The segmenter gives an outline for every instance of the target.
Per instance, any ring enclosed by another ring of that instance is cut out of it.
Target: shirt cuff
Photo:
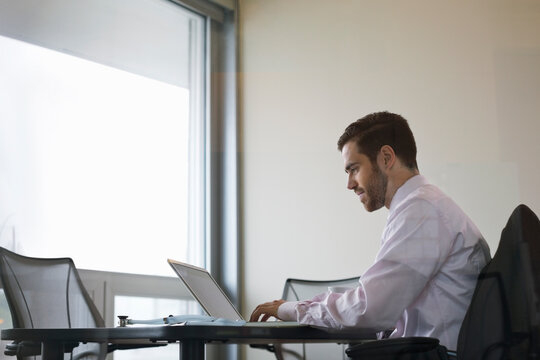
[[[298,303],[293,301],[294,302],[286,302],[280,305],[278,309],[277,314],[279,319],[285,321],[297,321],[297,316],[296,307]]]

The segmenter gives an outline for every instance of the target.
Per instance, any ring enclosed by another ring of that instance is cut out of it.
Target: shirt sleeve
[[[286,302],[282,304],[281,304],[278,309],[278,318],[284,321],[297,321],[296,308],[298,302]]]
[[[383,243],[375,262],[362,276],[358,287],[342,293],[327,292],[310,300],[291,303],[279,309],[284,316],[293,317],[293,308],[297,322],[340,329],[360,327],[367,327],[379,330],[393,328],[406,308],[415,301],[429,284],[430,280],[440,267],[449,249],[449,232],[434,207],[426,201],[419,200],[410,204],[388,224],[383,237]]]

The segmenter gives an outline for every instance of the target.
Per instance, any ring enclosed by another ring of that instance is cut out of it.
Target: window
[[[111,66],[1,36],[0,45],[4,55],[0,59],[2,103],[1,110],[2,166],[8,176],[0,190],[9,201],[2,204],[1,218],[5,224],[2,234],[2,243],[11,245],[16,251],[34,256],[52,257],[70,255],[79,267],[99,270],[164,275],[172,274],[163,259],[168,256],[199,263],[204,259],[188,258],[188,227],[203,227],[194,212],[204,204],[190,204],[188,194],[203,190],[198,184],[204,181],[203,166],[194,162],[203,160],[204,132],[197,129],[204,128],[203,76],[204,18],[164,0],[137,0],[140,6],[128,7],[140,20],[127,22],[122,26],[159,26],[144,38],[146,46],[128,46],[126,50],[116,50],[114,58],[100,41],[100,49],[78,46],[70,51],[117,66]],[[93,13],[111,27],[104,10],[92,8]],[[166,61],[143,55],[149,50],[171,58]],[[141,66],[125,53],[136,55],[140,53],[144,61]],[[198,243],[191,241],[190,247],[204,248],[204,240]],[[171,69],[152,70],[152,61],[157,67],[169,65]],[[127,38],[110,43],[127,42],[133,39]],[[117,0],[117,6],[126,5]]]
[[[209,268],[234,301],[238,302],[236,133],[235,98],[235,38],[234,11],[205,0],[96,0],[91,2],[12,0],[0,0],[0,161],[0,245],[25,255],[47,257],[70,256],[82,271],[82,278],[110,327],[115,325],[114,314],[122,313],[121,307],[134,312],[133,317],[155,316],[144,311],[149,303],[167,311],[198,311],[183,288],[176,292],[169,289],[181,283],[174,276],[166,261],[169,257]],[[141,281],[153,285],[141,286]]]
[[[52,257],[69,255],[80,268],[145,274],[170,275],[170,270],[163,259],[167,256],[193,261],[187,258],[188,233],[189,113],[190,90],[12,39],[0,37],[0,46],[8,55],[0,60],[1,86],[4,99],[0,127],[4,140],[1,144],[6,174],[11,175],[11,184],[3,189],[7,198],[11,195],[12,202],[2,205],[9,219],[2,235],[5,242],[13,244],[17,251],[35,256]]]

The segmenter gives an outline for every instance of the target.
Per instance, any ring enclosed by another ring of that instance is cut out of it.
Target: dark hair
[[[392,147],[397,157],[410,169],[418,169],[416,158],[417,151],[414,137],[406,119],[399,115],[384,111],[386,112],[378,112],[367,115],[350,124],[345,130],[339,139],[337,144],[340,152],[345,144],[351,141],[355,141],[358,152],[364,154],[374,163],[382,146],[387,145]]]

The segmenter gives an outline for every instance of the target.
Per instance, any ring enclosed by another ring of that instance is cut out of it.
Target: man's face
[[[384,206],[387,187],[387,176],[383,174],[377,165],[372,163],[367,156],[358,152],[357,147],[353,140],[344,145],[342,151],[342,155],[344,159],[345,169],[348,176],[347,188],[354,191],[358,195],[366,210],[370,212],[377,210]]]

